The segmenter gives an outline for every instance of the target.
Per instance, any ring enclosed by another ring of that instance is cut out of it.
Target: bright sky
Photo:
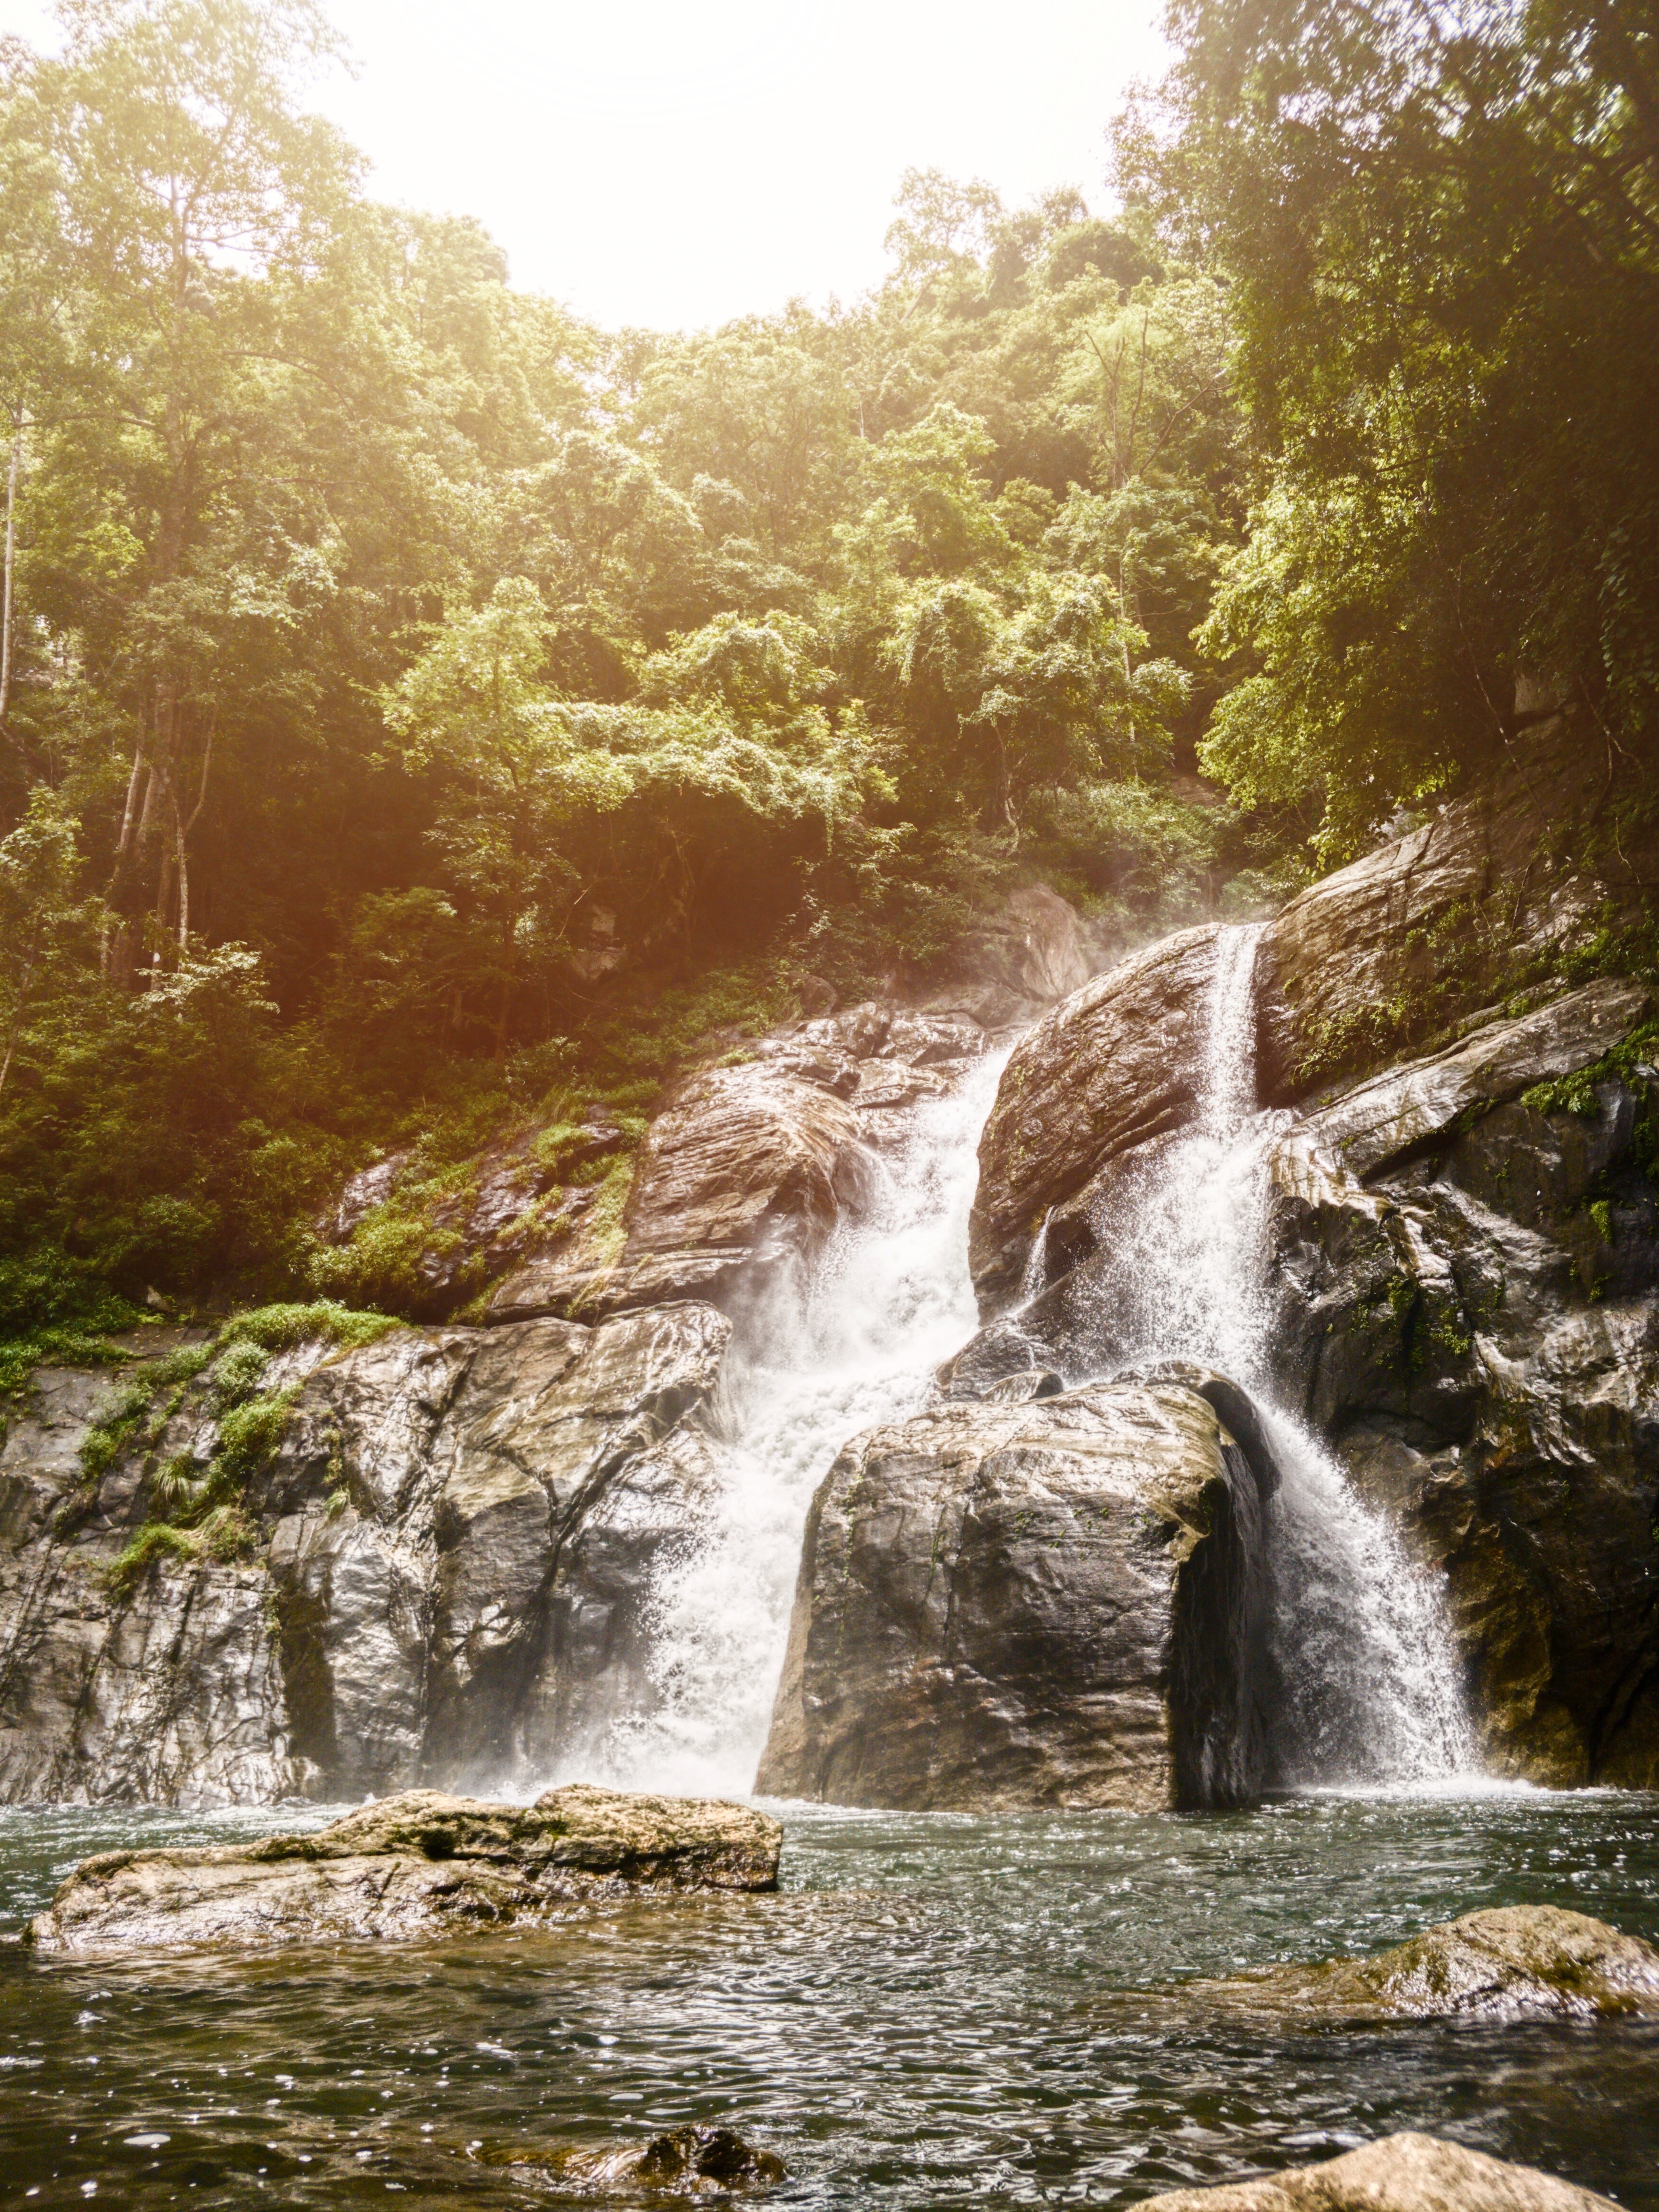
[[[479,217],[509,254],[514,284],[550,293],[605,325],[696,325],[780,307],[792,295],[851,297],[879,277],[892,196],[908,165],[986,179],[1015,204],[1052,185],[1075,185],[1095,208],[1106,204],[1104,127],[1129,82],[1161,67],[1153,0],[635,0],[628,7],[547,0],[334,0],[331,9],[360,65],[355,82],[337,74],[314,88],[310,103],[337,118],[375,165],[371,188],[386,199]],[[0,0],[0,25],[41,45],[56,43],[49,8],[28,0]]]

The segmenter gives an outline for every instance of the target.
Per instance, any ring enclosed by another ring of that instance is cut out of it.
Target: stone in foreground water
[[[1144,2200],[1139,2212],[1615,2212],[1611,2200],[1534,2169],[1510,2164],[1441,2140],[1413,2133],[1400,2133],[1327,2162],[1245,2183],[1173,2191]]]
[[[550,1791],[526,1808],[414,1790],[363,1807],[320,1831],[234,1846],[105,1853],[82,1862],[28,1930],[34,1948],[47,1953],[238,1947],[425,1936],[506,1926],[584,1899],[655,1891],[775,1889],[782,1831],[767,1816],[731,1802],[617,1794],[580,1784]]]
[[[644,2143],[615,2145],[601,2150],[571,2150],[555,2146],[520,2145],[484,2153],[483,2163],[537,2169],[579,2188],[582,2193],[646,2190],[679,2196],[727,2193],[767,2188],[788,2179],[787,2167],[775,2154],[754,2146],[732,2128],[717,2125],[690,2124],[661,2133]]]
[[[1418,2019],[1447,2015],[1591,2017],[1614,2014],[1659,2012],[1659,1950],[1592,1917],[1550,1906],[1516,1906],[1480,1911],[1437,1926],[1374,1957],[1290,1967],[1208,1985],[1208,1990],[1254,2009],[1358,2018],[1382,2015]]]

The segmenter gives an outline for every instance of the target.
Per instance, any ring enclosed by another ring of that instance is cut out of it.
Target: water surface
[[[1241,1815],[901,1816],[787,1808],[784,1888],[776,1897],[641,1904],[586,1912],[548,1930],[415,1947],[343,1947],[269,1957],[64,1964],[0,1953],[0,2183],[8,2202],[344,2207],[404,2194],[429,2204],[503,2208],[568,2201],[536,2168],[488,2162],[526,2147],[597,2147],[690,2119],[729,2121],[783,2155],[795,2178],[773,2203],[815,2207],[1109,2203],[1325,2157],[1395,2128],[1416,2127],[1560,2172],[1647,2212],[1659,2212],[1659,2024],[1441,2025],[1273,2036],[1160,1994],[1196,1978],[1377,1948],[1481,1904],[1555,1902],[1659,1940],[1659,1800],[1635,1796],[1521,1794],[1461,1799],[1296,1798]],[[295,1815],[17,1811],[0,1814],[0,1911],[13,1926],[86,1850],[295,1826]]]

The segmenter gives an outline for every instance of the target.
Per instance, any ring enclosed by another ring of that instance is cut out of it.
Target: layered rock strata
[[[776,1887],[781,1830],[763,1814],[730,1803],[623,1795],[578,1784],[546,1793],[527,1808],[415,1790],[371,1804],[313,1833],[270,1837],[252,1844],[105,1853],[82,1862],[28,1928],[27,1941],[40,1953],[101,1953],[148,1948],[186,1949],[422,1937],[532,1921],[574,1901],[653,1892],[768,1890]]]
[[[1204,1396],[1175,1382],[1098,1388],[975,1406],[946,1406],[855,1439],[837,1458],[810,1515],[782,1681],[757,1786],[763,1792],[869,1806],[1000,1809],[1042,1806],[1218,1806],[1248,1801],[1265,1783],[1267,1587],[1261,1525],[1271,1469],[1248,1458]]]

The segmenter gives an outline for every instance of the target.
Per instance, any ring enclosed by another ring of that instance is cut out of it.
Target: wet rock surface
[[[279,1443],[243,1492],[244,1544],[232,1559],[161,1554],[125,1585],[110,1574],[125,1546],[157,1511],[157,1474],[190,1437],[173,1422],[149,1452],[128,1451],[87,1492],[77,1453],[112,1385],[107,1376],[47,1370],[8,1437],[0,1476],[9,1544],[0,1554],[0,1798],[212,1804],[390,1791],[430,1781],[495,1785],[590,1741],[621,1698],[635,1711],[651,1705],[644,1607],[656,1559],[696,1536],[714,1474],[715,1403],[731,1322],[708,1305],[690,1303],[617,1316],[596,1328],[550,1319],[495,1329],[398,1329],[361,1349],[330,1357],[323,1346],[287,1358],[294,1393]]]
[[[105,1853],[82,1863],[27,1931],[33,1949],[52,1954],[236,1947],[418,1937],[530,1920],[575,1900],[644,1891],[767,1890],[775,1886],[781,1830],[763,1814],[718,1801],[629,1796],[575,1784],[544,1794],[527,1808],[416,1790],[370,1804],[319,1831],[241,1845]]]
[[[1301,1114],[1261,1127],[1252,1280],[1241,1284],[1278,1398],[1339,1456],[1360,1494],[1403,1531],[1416,1561],[1446,1573],[1452,1620],[1486,1760],[1498,1772],[1548,1784],[1659,1784],[1659,1093],[1649,984],[1613,975],[1476,1024],[1449,1046],[1316,1097]],[[1114,1370],[1160,1328],[1145,1297],[1140,1218],[1195,1093],[1215,962],[1197,932],[1095,981],[1045,1019],[1013,1056],[985,1137],[974,1249],[988,1323],[939,1374],[945,1399],[985,1399],[1034,1367],[1074,1382]],[[1255,967],[1258,1011],[1276,988],[1264,940]],[[1148,1062],[1147,1020],[1162,1021],[1164,1069]],[[1138,1135],[1135,1101],[1161,1134]],[[1079,1103],[1067,1123],[1067,1068]]]
[[[1194,1994],[1285,2020],[1465,2017],[1581,2019],[1659,2012],[1659,1950],[1589,1917],[1549,1906],[1517,1906],[1479,1911],[1438,1926],[1376,1956],[1307,1967],[1285,1967],[1223,1983],[1199,1985]]]
[[[1400,2133],[1329,2161],[1247,2182],[1167,2192],[1143,2200],[1144,2212],[1613,2212],[1610,2200],[1553,2176],[1418,2133]]]
[[[1644,987],[1610,980],[1560,999],[1541,1014],[1492,1026],[1454,1055],[1399,1069],[1292,1124],[1271,1152],[1267,1220],[1271,1340],[1285,1395],[1335,1447],[1356,1486],[1406,1528],[1420,1558],[1443,1569],[1489,1762],[1499,1771],[1550,1784],[1659,1782],[1659,1188],[1651,1172],[1659,1083],[1636,1066],[1595,1073],[1610,1041],[1647,1006]],[[1523,1088],[1542,1067],[1576,1079],[1572,1091]]]
[[[981,1179],[970,1227],[970,1263],[982,1311],[991,1313],[1018,1293],[1036,1240],[1043,1237],[1048,1279],[1062,1273],[1094,1245],[1091,1222],[1113,1179],[1131,1171],[1150,1150],[1188,1126],[1199,1093],[1218,928],[1208,925],[1181,933],[1121,963],[1067,998],[1020,1041],[1009,1061],[980,1145]]]
[[[1266,1576],[1258,1476],[1204,1397],[1172,1384],[1104,1386],[1012,1403],[945,1407],[857,1438],[842,1453],[813,1501],[783,1677],[757,1788],[775,1795],[910,1808],[1212,1805],[1247,1801],[1266,1781]]]
[[[484,2161],[491,2165],[533,2168],[584,2193],[667,2195],[678,2197],[748,2192],[773,2187],[789,2178],[783,2161],[726,2126],[687,2125],[661,2133],[643,2144],[622,2144],[604,2150],[571,2149],[557,2146],[516,2145],[484,2153]]]

